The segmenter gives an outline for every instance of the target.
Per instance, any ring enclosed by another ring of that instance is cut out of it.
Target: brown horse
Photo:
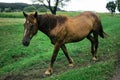
[[[39,30],[45,34],[50,38],[51,42],[54,46],[54,49],[53,54],[51,60],[50,67],[46,70],[45,74],[48,75],[50,75],[53,71],[53,66],[54,62],[56,59],[58,52],[60,48],[62,49],[69,62],[69,66],[73,66],[73,62],[72,58],[68,55],[68,52],[65,46],[65,43],[77,42],[83,40],[85,38],[87,38],[91,43],[91,51],[93,58],[91,59],[96,60],[97,60],[97,56],[96,56],[98,45],[98,35],[100,35],[100,37],[104,38],[104,33],[100,19],[95,13],[87,11],[88,12],[84,12],[77,16],[73,17],[61,16],[57,16],[49,14],[38,15],[36,11],[35,14],[31,14],[29,15],[24,12],[23,13],[26,19],[25,23],[24,24],[24,36],[22,42],[24,46],[28,46],[32,38],[37,32]],[[94,35],[91,35],[92,34]]]

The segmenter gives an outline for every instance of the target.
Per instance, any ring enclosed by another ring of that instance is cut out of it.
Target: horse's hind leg
[[[94,38],[89,34],[87,37],[88,41],[89,39],[91,43],[91,52],[94,60]]]
[[[96,57],[98,45],[98,35],[93,34],[93,36],[90,35],[90,33],[87,37],[88,41],[89,39],[91,43],[91,51],[93,58],[92,58],[94,61],[97,60],[97,55]]]
[[[68,55],[68,52],[65,45],[63,44],[61,47],[61,48],[63,51],[65,55],[69,62],[69,66],[72,67],[73,67],[73,62],[72,58]]]
[[[99,44],[98,39],[98,33],[93,33],[94,37],[94,43],[95,47],[94,45],[95,49],[94,52],[94,56],[93,60],[96,60],[97,58],[96,53],[97,55],[98,42]]]

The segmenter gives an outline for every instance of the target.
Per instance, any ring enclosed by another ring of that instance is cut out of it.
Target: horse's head
[[[30,42],[30,41],[35,34],[37,33],[38,29],[37,16],[38,16],[36,11],[35,14],[31,14],[29,15],[24,12],[23,13],[24,17],[25,15],[26,20],[24,24],[24,36],[22,42],[22,43],[24,46],[28,46]]]

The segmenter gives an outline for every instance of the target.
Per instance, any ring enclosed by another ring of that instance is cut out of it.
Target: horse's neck
[[[51,30],[55,28],[57,25],[58,23],[60,27],[62,25],[66,22],[67,18],[66,16],[56,16],[48,14],[44,14],[46,15],[40,15],[38,18],[38,27],[40,31],[41,31],[47,35],[49,35]]]
[[[57,22],[56,16],[50,15],[45,15],[47,14],[43,15],[40,15],[38,18],[38,26],[39,30],[46,34],[47,35],[49,35],[50,30],[51,30],[56,26]]]

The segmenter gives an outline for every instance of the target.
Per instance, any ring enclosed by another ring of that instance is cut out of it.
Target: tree
[[[114,13],[116,8],[116,4],[112,1],[111,1],[107,3],[106,7],[110,12],[112,15]]]
[[[58,6],[62,6],[61,7],[65,6],[68,1],[71,1],[69,0],[32,0],[33,3],[38,2],[41,4],[42,4],[51,11],[52,14],[56,15],[56,13]]]
[[[29,12],[37,11],[35,10],[37,9],[33,6],[30,6],[26,7],[22,10]]]
[[[0,12],[2,12],[2,8],[0,8]]]
[[[44,6],[42,6],[37,9],[39,12],[47,12],[47,8]]]
[[[116,0],[116,3],[117,9],[120,13],[120,0]]]
[[[11,12],[11,8],[6,8],[5,7],[4,12]]]

